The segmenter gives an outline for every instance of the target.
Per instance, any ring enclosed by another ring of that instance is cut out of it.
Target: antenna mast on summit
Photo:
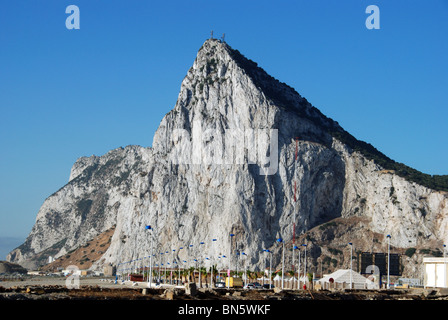
[[[213,30],[211,30],[211,34],[210,39],[213,39]]]
[[[221,41],[224,43],[225,42],[224,38],[225,40],[225,34],[224,32],[221,38]]]

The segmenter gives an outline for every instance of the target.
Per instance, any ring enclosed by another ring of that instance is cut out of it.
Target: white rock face
[[[196,59],[183,81],[176,105],[162,120],[155,134],[152,148],[133,146],[117,149],[99,157],[80,158],[72,168],[69,182],[45,201],[37,216],[35,225],[25,243],[10,253],[7,260],[35,268],[41,261],[36,258],[40,252],[43,259],[61,256],[115,225],[116,229],[109,248],[93,268],[148,256],[152,236],[155,253],[168,251],[179,262],[209,257],[221,262],[220,267],[227,266],[230,259],[217,258],[232,252],[232,270],[235,266],[234,253],[238,250],[247,253],[245,262],[251,269],[264,267],[266,257],[263,249],[277,249],[276,238],[292,239],[294,219],[297,235],[336,217],[362,216],[371,218],[370,229],[374,232],[393,235],[392,245],[403,248],[412,247],[427,239],[447,242],[448,196],[408,181],[392,173],[383,172],[381,167],[333,137],[330,132],[342,130],[334,121],[325,117],[290,87],[273,79],[226,44],[215,40],[207,40],[199,51]],[[165,254],[157,259],[172,259]],[[146,230],[145,225],[151,225],[153,231]]]
[[[446,192],[438,192],[406,180],[377,166],[372,162],[355,153],[350,155],[347,151],[343,151],[346,167],[346,181],[342,216],[359,215],[372,217],[371,230],[385,235],[392,234],[391,242],[394,246],[403,248],[414,247],[422,243],[418,241],[433,240],[439,240],[443,242],[448,241],[446,228],[448,209],[447,211],[448,198]],[[341,144],[337,149],[342,150],[343,146]]]

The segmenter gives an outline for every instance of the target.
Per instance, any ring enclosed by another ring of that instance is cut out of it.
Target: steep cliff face
[[[88,158],[84,157],[77,160],[72,169],[69,182],[64,186],[45,200],[37,215],[35,223],[29,235],[24,243],[8,255],[7,259],[11,261],[17,261],[27,268],[35,268],[48,260],[48,256],[60,256],[84,244],[99,234],[109,229],[116,224],[117,215],[123,210],[128,210],[124,198],[132,191],[132,175],[139,171],[146,158],[146,148],[131,146],[114,150],[100,157],[93,156]]]
[[[447,241],[448,195],[444,192],[437,192],[404,179],[380,166],[334,137],[346,133],[336,122],[324,116],[292,88],[272,78],[254,63],[224,43],[210,38],[204,43],[182,83],[176,105],[162,120],[155,134],[152,148],[130,146],[114,150],[100,157],[80,158],[73,166],[69,182],[45,201],[38,214],[33,228],[25,243],[10,253],[8,259],[28,267],[36,267],[49,255],[61,256],[114,226],[115,230],[110,246],[94,268],[148,256],[152,239],[155,252],[171,252],[177,261],[213,258],[240,250],[247,254],[246,264],[252,268],[261,268],[265,264],[263,249],[278,249],[274,242],[278,237],[291,241],[295,229],[296,236],[333,219],[351,219],[362,216],[363,228],[352,228],[346,232],[361,250],[370,250],[371,244],[363,238],[365,228],[375,234],[392,234],[392,244],[398,248],[407,248],[429,241]],[[152,225],[153,231],[146,230],[144,225]],[[230,263],[235,264],[234,254]]]

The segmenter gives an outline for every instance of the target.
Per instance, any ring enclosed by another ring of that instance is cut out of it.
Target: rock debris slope
[[[447,194],[408,181],[383,167],[336,138],[347,134],[336,122],[326,117],[293,89],[271,77],[254,63],[222,41],[208,39],[203,45],[182,83],[176,105],[162,120],[155,134],[152,148],[130,146],[113,150],[102,156],[83,157],[77,160],[72,169],[69,183],[46,199],[38,213],[35,224],[25,243],[9,254],[8,260],[33,268],[45,262],[49,255],[59,257],[115,226],[115,231],[108,250],[92,267],[97,268],[110,263],[115,264],[148,255],[152,236],[156,252],[168,252],[178,261],[211,258],[221,262],[220,267],[227,266],[230,261],[216,258],[237,249],[248,254],[242,262],[252,269],[264,267],[266,255],[262,249],[279,250],[275,240],[280,237],[288,241],[293,237],[293,221],[297,236],[332,219],[362,217],[368,230],[376,234],[393,234],[391,242],[395,248],[416,247],[424,241],[434,241],[438,244],[447,240]],[[363,234],[354,232],[350,237],[359,250],[370,250],[371,243],[363,238]],[[153,231],[145,230],[145,225],[152,225]],[[279,263],[280,256],[276,255],[273,262]],[[236,261],[232,253],[232,270]],[[230,241],[229,233],[236,234]]]

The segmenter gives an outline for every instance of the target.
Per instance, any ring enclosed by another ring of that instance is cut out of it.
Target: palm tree
[[[199,286],[201,289],[202,285],[202,271],[203,267],[198,267]]]
[[[216,277],[218,273],[217,267],[216,265],[212,265],[209,269],[210,269],[211,275],[213,275],[213,277],[211,277],[211,280],[210,287],[213,287],[215,282]]]
[[[207,271],[205,267],[201,267],[200,270],[200,287],[202,287],[202,277],[205,276],[205,281],[206,287],[208,286],[207,277],[208,272]]]
[[[264,274],[263,273],[258,271],[254,271],[252,274],[252,279],[255,280],[259,278],[264,276]]]
[[[312,273],[308,273],[307,276],[308,276],[308,280],[310,285],[310,289],[314,288],[313,287],[313,275]]]
[[[194,273],[195,269],[194,267],[190,267],[188,270],[189,276],[189,282],[194,282],[195,280],[196,279],[192,278],[192,273]]]
[[[251,280],[252,276],[252,271],[248,270],[246,270],[246,274],[247,278],[246,281],[249,282],[253,282],[249,280]],[[247,281],[248,279],[249,281]]]
[[[180,274],[181,273],[180,270],[174,270],[175,282],[173,282],[179,284]]]
[[[185,282],[188,282],[188,278],[187,278],[189,274],[189,270],[184,268],[181,273],[183,274],[181,275],[185,278]]]
[[[157,272],[154,268],[152,271],[152,280],[153,282],[157,282]]]

